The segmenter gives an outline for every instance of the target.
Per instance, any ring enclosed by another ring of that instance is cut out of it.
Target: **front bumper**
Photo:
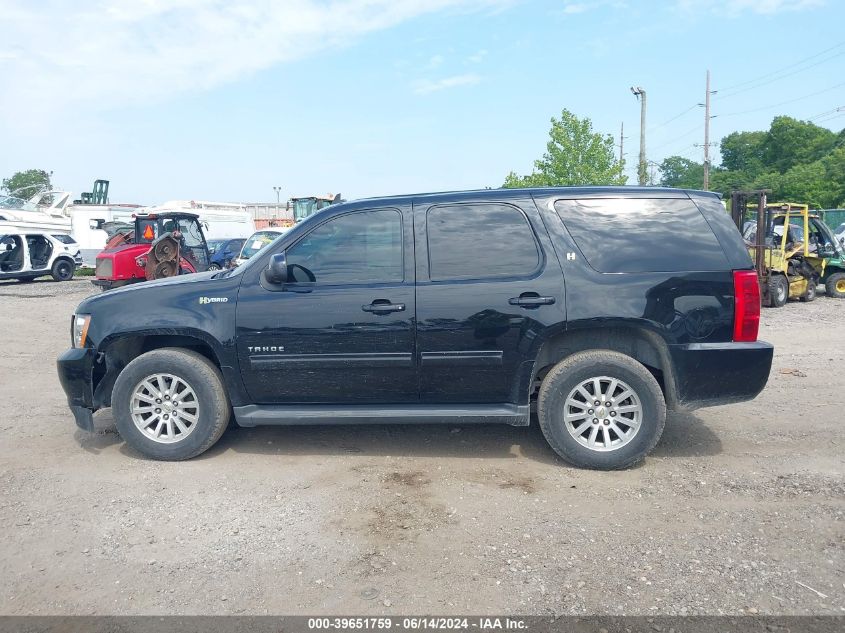
[[[97,351],[91,348],[74,348],[68,350],[61,355],[57,361],[57,367],[60,382],[66,394],[69,406],[77,424],[83,430],[94,431],[93,413],[96,409],[94,403],[94,388],[93,379],[94,369],[97,359]]]
[[[751,343],[701,343],[685,345],[669,345],[669,351],[673,366],[675,393],[673,408],[690,409],[734,403],[753,399],[764,389],[770,373],[774,348],[770,343],[759,341]]]

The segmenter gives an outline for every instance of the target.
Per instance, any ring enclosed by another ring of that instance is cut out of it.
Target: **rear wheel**
[[[845,298],[845,273],[840,273],[831,274],[826,282],[825,291],[828,296],[836,298]]]
[[[812,279],[807,279],[807,288],[804,293],[800,297],[800,301],[805,302],[811,302],[816,298],[817,288],[816,282]]]
[[[609,350],[594,350],[574,354],[553,367],[543,380],[538,397],[538,415],[542,432],[552,448],[560,457],[577,466],[605,470],[628,468],[642,460],[654,447],[662,434],[665,422],[666,408],[662,392],[653,375],[641,364],[629,356]]]
[[[121,437],[134,449],[149,457],[159,460],[183,460],[199,455],[215,444],[229,423],[230,408],[222,377],[218,369],[205,357],[192,351],[170,348],[145,353],[129,363],[116,380],[112,400],[115,421]]]
[[[74,274],[74,265],[65,259],[58,259],[53,264],[51,270],[51,275],[55,281],[68,281],[72,279]]]
[[[789,291],[789,286],[788,281],[784,275],[776,274],[769,279],[769,294],[770,300],[769,305],[776,308],[784,306],[787,302]]]

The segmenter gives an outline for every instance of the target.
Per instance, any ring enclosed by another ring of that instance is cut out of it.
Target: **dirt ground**
[[[761,338],[776,344],[775,364],[767,389],[753,402],[670,416],[662,441],[643,465],[630,471],[605,473],[577,470],[558,461],[536,428],[393,426],[230,429],[215,448],[191,462],[149,462],[128,449],[114,431],[110,410],[96,414],[97,434],[77,430],[56,377],[54,360],[69,344],[70,313],[93,288],[86,279],[61,284],[48,281],[25,284],[0,282],[2,353],[0,357],[0,614],[405,614],[412,613],[629,614],[845,614],[845,415],[845,302],[820,296],[814,303],[764,311]]]

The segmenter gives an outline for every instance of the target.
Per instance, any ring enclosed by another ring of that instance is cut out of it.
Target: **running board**
[[[248,405],[234,408],[235,419],[241,427],[252,427],[266,425],[322,425],[355,424],[505,424],[515,426],[528,426],[530,421],[530,405],[495,404],[486,405],[329,405]]]

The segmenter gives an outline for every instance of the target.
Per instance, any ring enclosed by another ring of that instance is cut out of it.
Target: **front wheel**
[[[840,298],[845,298],[845,273],[835,273],[829,276],[826,282],[825,289],[826,293],[829,297]]]
[[[805,302],[812,302],[816,297],[817,288],[816,283],[813,279],[807,279],[807,287],[804,293],[799,297],[800,301]]]
[[[776,308],[784,306],[787,302],[789,294],[789,284],[787,279],[784,275],[776,274],[771,276],[769,283],[769,294],[770,300],[769,305]]]
[[[215,263],[210,263],[208,266],[207,270],[210,271],[217,271],[221,270],[221,266],[219,264]]]
[[[538,400],[538,415],[542,432],[553,450],[565,460],[579,467],[604,470],[624,469],[642,460],[657,444],[665,426],[666,408],[661,389],[654,377],[641,363],[626,355],[608,350],[593,350],[573,354],[552,368],[542,382]]]
[[[153,459],[174,461],[188,459],[204,452],[217,442],[228,424],[230,416],[230,407],[222,377],[219,371],[207,358],[193,351],[171,348],[166,348],[145,353],[129,363],[116,379],[112,400],[115,421],[120,435],[132,448]]]
[[[74,274],[74,265],[65,259],[58,259],[53,264],[51,268],[51,275],[55,281],[68,281],[72,279]]]

